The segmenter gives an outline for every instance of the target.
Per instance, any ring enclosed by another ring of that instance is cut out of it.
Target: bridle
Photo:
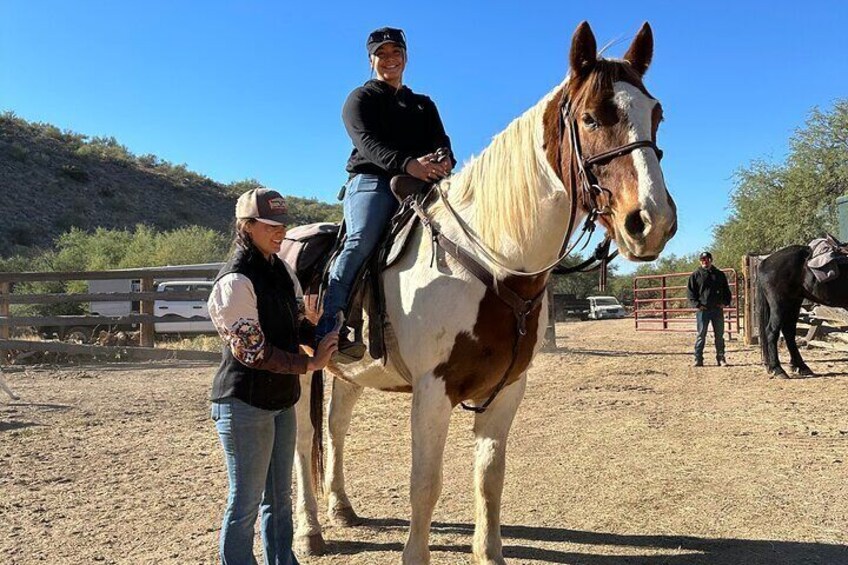
[[[589,157],[584,156],[575,117],[567,93],[567,87],[563,87],[559,102],[557,138],[559,142],[557,150],[557,166],[560,170],[561,179],[565,176],[562,170],[562,140],[567,129],[572,152],[570,163],[571,170],[569,223],[557,264],[566,258],[583,239],[588,236],[581,250],[586,246],[594,230],[598,217],[611,214],[609,202],[612,191],[600,184],[593,170],[594,166],[604,164],[644,147],[652,149],[660,161],[664,153],[653,140],[638,140]],[[556,269],[557,274],[585,271],[587,267],[595,261],[608,262],[618,254],[617,250],[609,255],[610,238],[608,234],[589,259],[576,266]],[[588,211],[581,233],[569,248],[568,243],[576,218],[579,200],[583,202]]]

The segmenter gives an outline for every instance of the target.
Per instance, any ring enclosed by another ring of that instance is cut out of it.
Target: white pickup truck
[[[199,281],[182,280],[178,281],[163,281],[158,284],[157,291],[162,294],[162,298],[157,299],[154,304],[154,315],[159,316],[174,314],[186,318],[202,316],[207,319],[202,321],[178,321],[158,322],[154,325],[156,333],[215,333],[215,328],[209,317],[207,303],[205,299],[183,300],[168,300],[168,293],[179,292],[204,291],[210,292],[213,285],[212,281]]]
[[[627,317],[627,313],[624,308],[615,297],[611,296],[588,296],[589,306],[589,318],[597,320],[602,319],[614,319]]]

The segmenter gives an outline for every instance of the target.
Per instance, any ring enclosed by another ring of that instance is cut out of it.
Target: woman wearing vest
[[[337,313],[346,309],[357,276],[379,243],[398,204],[390,189],[389,182],[393,176],[406,173],[424,181],[434,182],[448,175],[456,162],[451,156],[439,163],[432,162],[435,152],[442,147],[450,150],[450,140],[446,134],[436,106],[430,98],[413,92],[402,83],[407,60],[407,44],[404,32],[399,29],[384,27],[369,34],[366,44],[370,64],[376,78],[353,90],[348,97],[343,110],[343,121],[354,146],[346,167],[350,177],[346,186],[343,206],[347,235],[344,246],[331,271],[323,303],[323,312],[316,331],[318,337],[325,335],[334,327]],[[361,359],[365,350],[363,343],[348,341],[343,331],[335,361],[344,363]]]
[[[225,455],[229,482],[229,493],[221,531],[219,549],[222,563],[226,565],[256,564],[253,554],[254,523],[261,509],[261,534],[266,564],[289,565],[298,564],[292,550],[291,482],[296,433],[295,404],[300,394],[299,375],[323,368],[337,347],[338,332],[329,332],[318,346],[313,357],[300,352],[300,343],[310,343],[312,336],[302,332],[305,321],[301,288],[293,272],[277,256],[289,219],[285,201],[276,191],[255,188],[242,195],[236,205],[236,241],[233,253],[218,275],[208,301],[210,316],[224,342],[222,362],[214,378],[211,397],[212,413]]]

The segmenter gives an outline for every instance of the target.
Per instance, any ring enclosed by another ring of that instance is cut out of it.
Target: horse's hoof
[[[345,506],[347,507],[335,508],[330,513],[330,520],[335,525],[343,527],[353,527],[362,525],[363,521],[350,506]]]
[[[809,367],[805,366],[803,367],[793,367],[793,372],[799,376],[808,377],[816,375]]]
[[[788,379],[791,377],[782,369],[778,369],[780,370],[774,370],[770,371],[770,378],[784,379]]]
[[[299,557],[312,556],[318,556],[323,555],[326,551],[326,545],[321,533],[312,535],[295,537],[294,542],[294,551]]]

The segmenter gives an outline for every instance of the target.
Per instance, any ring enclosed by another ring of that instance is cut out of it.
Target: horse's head
[[[676,206],[667,190],[660,165],[661,152],[655,146],[658,127],[662,119],[662,107],[644,86],[642,79],[652,59],[653,39],[650,26],[645,22],[621,61],[598,58],[596,40],[587,22],[582,22],[574,33],[570,54],[570,75],[563,92],[550,103],[545,120],[545,135],[548,160],[566,183],[576,187],[580,204],[587,214],[596,209],[600,212],[599,221],[615,241],[622,255],[629,260],[648,261],[656,258],[677,229]]]

